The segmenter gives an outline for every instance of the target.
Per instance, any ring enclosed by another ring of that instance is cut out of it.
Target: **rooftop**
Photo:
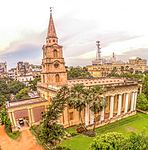
[[[40,103],[48,101],[44,99],[39,97],[37,97],[35,98],[27,99],[23,100],[9,101],[7,101],[7,105],[6,106],[7,108],[11,108],[20,106],[25,105],[29,105],[39,103]]]
[[[137,84],[138,82],[139,81],[135,81],[122,78],[99,78],[97,79],[82,79],[68,80],[68,86],[71,86],[75,84],[84,84],[84,86],[88,86],[99,85],[113,85],[111,86],[120,85],[126,85]]]

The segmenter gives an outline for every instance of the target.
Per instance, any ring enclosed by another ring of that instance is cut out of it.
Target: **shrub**
[[[103,134],[99,136],[96,137],[90,147],[91,150],[119,150],[124,144],[126,140],[125,136],[123,134],[115,132],[110,132],[112,133]]]
[[[81,133],[85,131],[85,128],[81,126],[76,129],[77,131],[77,133]]]

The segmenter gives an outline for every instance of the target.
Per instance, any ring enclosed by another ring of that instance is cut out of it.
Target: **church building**
[[[89,79],[80,79],[68,80],[65,65],[63,54],[63,47],[59,43],[52,15],[52,10],[50,10],[50,18],[49,23],[46,40],[45,44],[43,46],[43,56],[42,63],[41,82],[37,84],[38,88],[39,97],[32,99],[13,102],[8,102],[7,106],[7,110],[12,124],[14,128],[18,127],[22,120],[27,122],[29,126],[39,123],[41,119],[42,114],[46,111],[47,107],[51,103],[51,99],[57,92],[62,86],[67,85],[69,88],[75,84],[84,84],[84,86],[89,87],[94,85],[98,85],[106,87],[107,91],[102,94],[106,97],[107,105],[98,115],[98,119],[97,126],[101,126],[108,123],[118,120],[122,118],[127,117],[136,113],[136,103],[138,91],[138,81],[125,79],[126,78],[113,78],[105,77],[107,78]],[[59,123],[66,127],[77,125],[81,122],[79,114],[76,110],[66,107],[60,119],[59,118]],[[93,112],[87,106],[83,112],[82,111],[84,121],[86,126],[93,125],[94,116]]]

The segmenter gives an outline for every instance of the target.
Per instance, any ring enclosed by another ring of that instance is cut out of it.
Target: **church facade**
[[[65,68],[65,64],[63,54],[62,46],[59,45],[54,23],[52,15],[52,10],[50,13],[50,17],[47,35],[45,44],[43,46],[42,72],[41,73],[41,82],[37,85],[38,92],[40,97],[33,99],[21,101],[13,102],[9,102],[7,105],[7,111],[11,121],[13,127],[16,128],[21,121],[23,120],[27,121],[29,126],[39,123],[41,119],[42,114],[46,111],[47,107],[51,104],[51,98],[56,95],[58,91],[62,86],[67,85],[69,88],[75,84],[84,84],[84,86],[89,87],[94,85],[98,85],[106,87],[107,91],[102,95],[106,98],[107,106],[98,114],[97,118],[97,126],[101,126],[107,123],[115,121],[120,119],[124,117],[127,117],[136,113],[136,103],[138,91],[138,81],[124,79],[122,78],[107,78],[89,79],[85,79],[67,80],[67,73]],[[59,119],[59,123],[66,127],[77,125],[81,122],[79,114],[75,109],[71,109],[70,107],[66,107],[62,115]],[[90,110],[88,105],[82,113],[83,119],[86,126],[92,125],[94,120],[94,113]]]
[[[89,79],[84,79],[68,80],[67,77],[63,55],[62,47],[58,43],[58,38],[56,32],[52,15],[51,11],[46,41],[46,43],[43,47],[42,71],[41,78],[41,83],[38,83],[38,93],[39,91],[41,97],[48,100],[50,104],[51,98],[51,97],[55,95],[58,90],[61,86],[66,85],[69,87],[74,86],[72,85],[81,83],[85,85],[83,86],[90,87],[88,86],[98,85],[102,86],[103,85],[107,88],[107,92],[103,94],[106,98],[107,102],[107,106],[98,114],[98,125],[102,125],[105,123],[109,122],[114,121],[123,117],[128,117],[126,116],[132,115],[136,113],[136,102],[138,90],[138,82],[136,81],[131,81],[126,79],[116,78],[111,78]],[[75,110],[68,107],[66,107],[63,113],[61,118],[59,119],[59,123],[60,123],[66,127],[79,124],[80,122],[80,118],[79,113]],[[94,113],[89,110],[89,106],[82,112],[83,116],[83,122],[84,120],[86,126],[92,125],[94,120]]]

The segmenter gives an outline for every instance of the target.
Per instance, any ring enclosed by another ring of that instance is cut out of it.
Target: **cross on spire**
[[[54,7],[50,7],[50,14],[52,14],[52,8]]]

